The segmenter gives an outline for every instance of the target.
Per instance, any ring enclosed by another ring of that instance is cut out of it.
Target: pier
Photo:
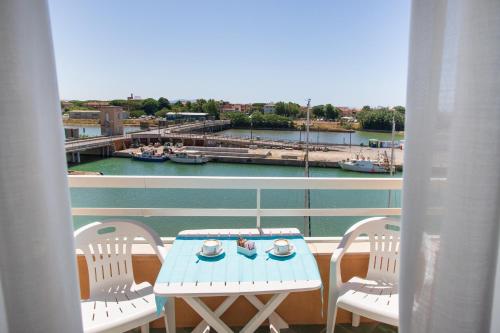
[[[299,150],[256,148],[251,149],[245,148],[212,147],[196,146],[185,146],[180,149],[189,153],[200,153],[209,158],[209,162],[234,163],[271,165],[292,166],[298,166],[303,167],[305,151]],[[350,150],[349,147],[342,146],[335,150],[325,151],[311,151],[309,154],[309,165],[315,167],[339,167],[338,162],[345,159],[352,157],[353,153],[359,152],[360,146]],[[363,148],[363,155],[367,157],[374,158],[379,154],[385,153],[390,154],[390,149],[386,148]],[[139,152],[139,148],[129,148],[124,150],[115,152],[112,156],[130,158],[134,152]],[[402,150],[397,149],[395,152],[395,165],[397,170],[402,170],[403,154]],[[164,147],[160,146],[155,148],[160,153],[163,151]]]

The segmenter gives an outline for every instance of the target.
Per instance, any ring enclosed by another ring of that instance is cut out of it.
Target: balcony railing
[[[313,178],[291,177],[214,177],[150,176],[69,176],[69,188],[126,189],[142,189],[146,190],[169,189],[198,189],[227,190],[254,190],[256,204],[254,208],[208,208],[186,207],[118,207],[72,207],[72,216],[134,217],[255,217],[255,227],[261,227],[261,218],[266,217],[331,217],[376,216],[396,216],[401,214],[401,208],[394,207],[308,208],[262,208],[261,191],[266,190],[385,190],[391,195],[391,191],[398,192],[402,187],[402,178]],[[308,234],[306,227],[304,232]]]

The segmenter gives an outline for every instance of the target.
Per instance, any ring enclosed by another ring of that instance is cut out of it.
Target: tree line
[[[211,99],[207,100],[203,99],[198,99],[192,102],[188,101],[184,103],[180,101],[171,104],[167,98],[161,97],[159,99],[149,98],[142,100],[112,100],[109,104],[123,107],[125,109],[130,109],[130,116],[136,118],[145,115],[154,115],[158,117],[164,117],[169,112],[194,112],[207,113],[212,117],[219,120],[220,114],[219,108],[220,102]]]
[[[226,114],[226,117],[231,120],[231,125],[236,128],[247,128],[251,127],[256,128],[278,128],[287,129],[293,127],[293,122],[287,117],[276,114],[270,113],[265,114],[259,111],[256,111],[249,115],[239,112],[230,112]]]
[[[367,105],[366,105],[357,113],[356,117],[360,123],[363,129],[379,130],[390,131],[392,130],[392,120],[394,115],[395,125],[395,131],[404,131],[405,121],[405,108],[401,106],[395,106],[393,111],[386,107],[381,107],[373,108]]]

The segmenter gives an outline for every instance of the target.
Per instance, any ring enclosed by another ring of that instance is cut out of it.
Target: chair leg
[[[145,324],[140,327],[141,331],[141,333],[149,333],[149,323],[148,323],[146,324]]]
[[[331,318],[329,315],[327,321],[327,326],[326,333],[334,333],[335,329],[335,327],[337,311],[338,308],[335,305],[333,312],[331,312]]]
[[[360,323],[360,315],[353,313],[352,314],[352,326],[354,327],[358,327]]]

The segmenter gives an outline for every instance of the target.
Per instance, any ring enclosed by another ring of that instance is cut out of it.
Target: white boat
[[[339,162],[339,165],[342,169],[350,171],[369,173],[390,173],[391,167],[389,162],[387,156],[382,159],[380,158],[376,160],[367,159],[362,156],[358,155],[356,158],[352,159],[343,160]]]
[[[179,151],[181,152],[176,152],[169,155],[170,160],[177,163],[192,164],[203,164],[207,162],[208,162],[208,158],[200,154],[195,153],[197,152],[193,152],[187,153],[189,152]]]

